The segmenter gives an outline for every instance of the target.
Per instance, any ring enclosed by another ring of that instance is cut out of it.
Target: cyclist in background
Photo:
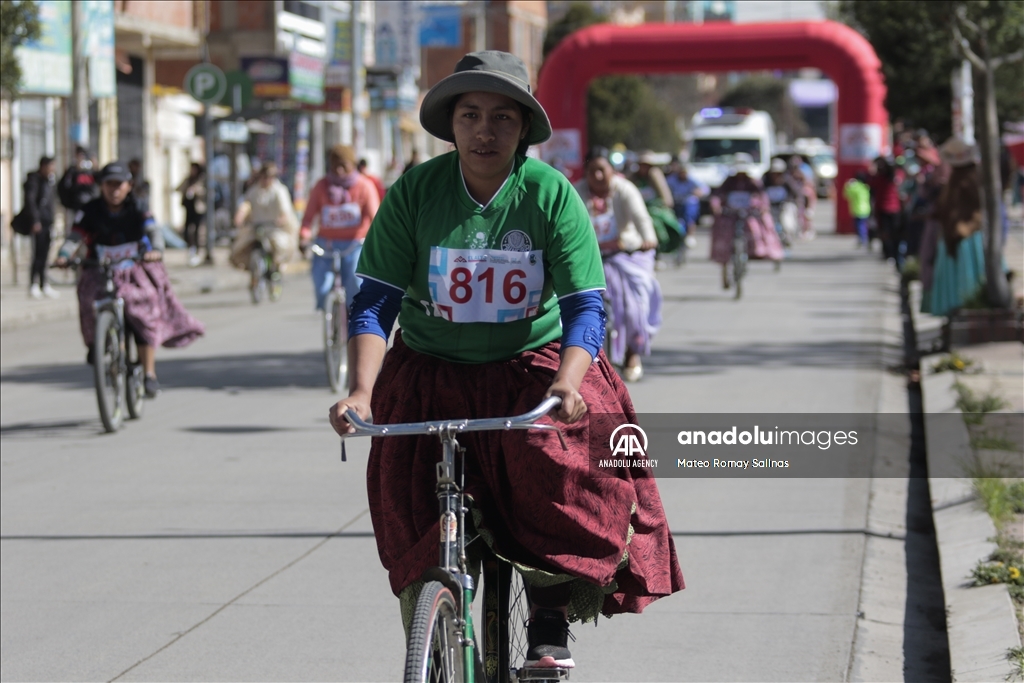
[[[334,283],[332,251],[343,251],[342,276],[348,305],[350,309],[360,286],[360,280],[356,275],[356,268],[362,249],[362,244],[380,205],[378,191],[370,180],[358,172],[354,150],[348,145],[335,145],[328,154],[328,172],[313,188],[301,222],[300,241],[304,252],[311,242],[313,226],[318,225],[316,244],[323,249],[323,255],[314,255],[311,269],[317,310],[323,310],[325,300]]]
[[[574,667],[567,645],[568,621],[641,610],[649,603],[683,588],[682,576],[655,481],[648,470],[622,469],[612,476],[592,474],[589,465],[589,416],[614,413],[628,422],[637,419],[625,387],[602,352],[604,280],[598,246],[586,209],[566,177],[547,164],[525,156],[529,145],[546,141],[552,133],[547,115],[529,90],[529,76],[522,60],[506,52],[487,51],[468,54],[424,97],[419,116],[424,129],[457,148],[410,169],[391,186],[367,236],[358,270],[364,281],[350,316],[350,395],[331,408],[331,424],[341,434],[350,429],[342,414],[350,409],[364,419],[372,412],[376,424],[515,415],[531,410],[547,395],[563,398],[555,418],[564,423],[567,452],[550,432],[528,433],[473,432],[465,435],[465,491],[472,496],[476,523],[494,552],[522,566],[532,606],[526,667]],[[368,467],[370,511],[379,553],[408,625],[425,570],[436,565],[439,530],[434,480],[439,453],[436,437],[373,440]],[[392,349],[385,354],[387,333],[397,315],[401,324]]]
[[[74,226],[60,249],[55,265],[63,268],[78,252],[85,251],[85,258],[97,259],[103,251],[112,251],[112,258],[141,255],[141,262],[122,262],[115,272],[116,294],[124,299],[126,322],[137,342],[139,357],[145,371],[145,393],[150,399],[159,393],[155,359],[157,346],[184,347],[204,333],[204,326],[187,312],[174,294],[159,251],[152,247],[147,231],[153,220],[148,213],[141,210],[131,194],[131,175],[125,165],[115,162],[104,167],[98,177],[102,196],[87,203],[77,215]],[[94,363],[94,342],[96,314],[92,303],[105,296],[103,272],[94,267],[81,270],[77,288],[82,338],[89,349],[86,362]]]
[[[637,382],[643,375],[642,357],[650,354],[652,340],[661,324],[661,288],[655,276],[655,252],[657,237],[641,191],[623,176],[614,173],[605,148],[595,147],[588,152],[585,162],[585,177],[574,185],[586,206],[601,249],[604,274],[607,284],[606,296],[611,306],[614,335],[611,349],[612,363],[623,367],[623,379]]]
[[[770,202],[760,182],[753,177],[755,170],[752,156],[739,152],[734,158],[731,175],[711,195],[711,207],[715,217],[712,230],[711,260],[722,265],[722,287],[727,290],[731,286],[728,269],[733,253],[733,243],[736,233],[737,209],[730,206],[730,193],[741,193],[749,197],[749,214],[745,223],[747,234],[748,255],[752,259],[766,259],[780,263],[784,257],[784,249],[774,226],[770,212]]]
[[[249,268],[250,254],[256,239],[256,228],[263,225],[274,225],[270,238],[273,261],[276,267],[289,260],[296,252],[296,235],[297,221],[290,194],[285,186],[278,179],[277,165],[271,162],[263,165],[257,173],[257,180],[246,192],[234,218],[237,231],[230,258],[232,264],[241,269]]]

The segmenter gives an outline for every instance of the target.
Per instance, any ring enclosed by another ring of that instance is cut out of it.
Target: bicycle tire
[[[138,419],[142,417],[144,410],[145,392],[144,385],[145,373],[138,357],[138,350],[133,336],[130,332],[125,335],[125,365],[127,370],[126,375],[125,387],[126,405],[129,419]]]
[[[526,631],[530,610],[522,577],[509,563],[498,558],[483,562],[483,640],[481,648],[485,683],[510,683],[518,679],[518,666],[525,661],[529,646]]]
[[[276,302],[281,298],[283,291],[283,279],[279,270],[274,270],[271,256],[267,255],[265,262],[268,296],[270,302]]]
[[[735,287],[734,298],[739,299],[742,295],[742,280],[745,275],[747,258],[747,246],[745,238],[735,237],[733,245],[733,279]]]
[[[266,266],[262,249],[258,246],[254,246],[250,254],[249,265],[250,279],[250,295],[253,304],[259,304],[264,297],[266,286],[265,270]]]
[[[461,618],[459,604],[449,589],[439,582],[431,581],[425,584],[417,601],[410,630],[405,664],[404,683],[460,683],[465,680],[463,645],[459,624]]]
[[[325,360],[330,388],[336,393],[341,391],[346,387],[348,366],[347,355],[347,310],[344,292],[332,292],[325,303],[324,318],[324,344]]]
[[[113,433],[119,429],[123,421],[124,371],[121,342],[121,332],[115,313],[109,310],[101,310],[97,316],[94,338],[94,376],[98,406],[102,423],[106,432]]]

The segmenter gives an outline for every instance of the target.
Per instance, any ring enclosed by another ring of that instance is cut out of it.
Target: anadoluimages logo
[[[617,427],[612,433],[609,439],[609,446],[612,456],[635,457],[645,458],[648,447],[648,438],[643,429],[637,425],[627,423]],[[642,440],[642,445],[638,437],[638,433]]]

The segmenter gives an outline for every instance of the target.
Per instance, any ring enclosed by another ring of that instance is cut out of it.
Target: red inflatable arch
[[[546,153],[556,153],[576,178],[580,176],[583,152],[587,143],[587,87],[592,78],[613,73],[717,72],[817,67],[827,74],[838,86],[837,127],[838,188],[871,160],[889,151],[888,116],[884,103],[886,91],[877,56],[869,43],[853,29],[833,21],[759,24],[650,24],[628,27],[604,24],[588,27],[565,38],[548,57],[540,73],[537,96],[547,111],[555,133]],[[836,200],[837,230],[843,233],[853,232],[847,206],[840,196]]]

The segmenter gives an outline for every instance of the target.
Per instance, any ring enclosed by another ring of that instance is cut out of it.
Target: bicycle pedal
[[[528,668],[523,667],[517,670],[513,670],[513,677],[515,681],[555,682],[569,679],[570,669],[562,668],[538,668],[534,667]]]

